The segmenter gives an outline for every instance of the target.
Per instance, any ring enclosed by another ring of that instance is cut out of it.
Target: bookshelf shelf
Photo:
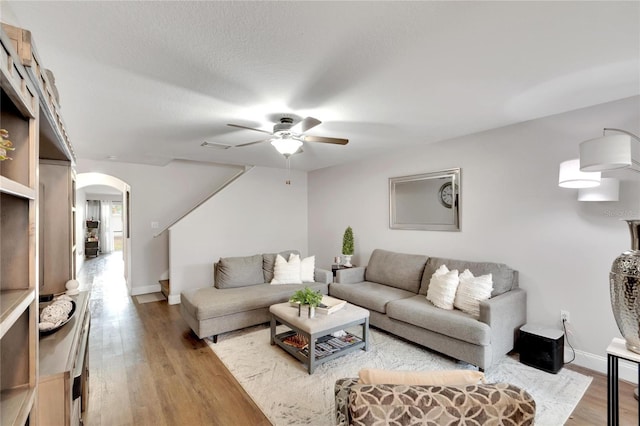
[[[0,339],[9,330],[18,319],[21,313],[24,312],[35,299],[35,291],[32,289],[25,289],[23,290],[4,290],[0,291]]]
[[[3,409],[0,415],[0,421],[2,425],[25,425],[29,416],[30,409],[33,405],[36,393],[35,386],[23,385],[14,388],[2,390],[0,394],[0,403]]]

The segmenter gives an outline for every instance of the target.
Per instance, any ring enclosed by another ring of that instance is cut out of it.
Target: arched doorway
[[[78,173],[76,181],[76,198],[80,201],[77,208],[75,229],[76,235],[76,241],[84,241],[87,237],[101,241],[103,252],[109,252],[121,249],[124,263],[124,277],[130,294],[131,288],[130,280],[131,272],[130,187],[127,183],[116,177],[100,173],[91,172],[89,173]],[[78,257],[76,261],[76,273],[79,271],[87,254],[100,253],[100,249],[97,244],[88,243],[86,249],[78,252]],[[96,205],[87,205],[87,194],[92,194],[92,198],[116,201],[103,204],[102,211],[96,209]],[[114,225],[100,227],[96,224],[99,214],[106,221]],[[112,218],[109,212],[113,212]]]

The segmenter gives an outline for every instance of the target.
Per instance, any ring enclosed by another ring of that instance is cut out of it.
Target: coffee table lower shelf
[[[365,311],[367,315],[352,321],[347,321],[339,326],[322,329],[316,333],[311,334],[294,325],[290,322],[273,314],[271,318],[271,337],[270,341],[271,345],[277,345],[294,357],[307,367],[308,373],[312,374],[316,367],[324,363],[357,350],[368,350],[368,341],[369,329],[368,312]],[[322,348],[329,340],[334,339],[331,333],[356,325],[361,326],[362,332],[362,337],[349,333],[345,335],[353,341],[341,348],[337,348],[331,353],[324,352]],[[305,338],[307,342],[306,350],[284,343],[284,339],[295,334],[299,334]],[[276,328],[278,324],[283,324],[290,329],[276,335]]]
[[[308,367],[310,375],[316,367],[321,364],[356,350],[362,349],[366,350],[366,342],[359,337],[349,333],[346,335],[358,339],[342,348],[337,349],[331,353],[327,353],[321,350],[318,346],[319,343],[324,343],[334,337],[330,335],[325,335],[315,340],[312,350],[310,342],[305,348],[298,348],[283,342],[284,338],[297,334],[305,334],[291,330],[276,335],[273,343],[280,347],[293,356]],[[314,362],[310,362],[308,352],[314,352]]]
[[[365,342],[359,337],[351,333],[347,333],[343,336],[337,337],[330,335],[326,335],[316,339],[315,352],[315,358],[316,362],[322,360],[327,360],[336,358],[354,350],[364,348]],[[305,362],[308,358],[309,350],[308,344],[301,349],[286,343],[285,339],[289,337],[301,333],[291,330],[276,335],[275,337],[277,344],[300,360]],[[335,341],[339,341],[342,346],[335,346]],[[348,343],[345,339],[351,340]]]

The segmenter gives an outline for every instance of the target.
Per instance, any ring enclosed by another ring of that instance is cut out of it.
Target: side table
[[[618,360],[621,358],[628,361],[634,362],[640,366],[640,354],[629,351],[626,347],[624,338],[614,338],[607,348],[608,360],[607,404],[608,416],[607,424],[610,426],[619,426],[618,379]],[[640,424],[640,399],[638,405],[638,424]],[[640,383],[640,368],[637,375]]]

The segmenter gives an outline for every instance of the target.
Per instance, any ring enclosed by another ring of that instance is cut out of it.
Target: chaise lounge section
[[[309,287],[324,294],[328,294],[328,285],[332,278],[331,271],[314,269],[314,282],[305,282],[301,284],[270,284],[274,276],[274,268],[277,252],[250,256],[221,258],[214,266],[214,286],[186,291],[181,294],[181,315],[199,338],[211,337],[215,343],[219,334],[251,326],[269,322],[270,318],[269,309],[270,305],[287,301],[294,292],[305,287]],[[291,253],[300,254],[291,250],[279,253],[287,260]]]
[[[337,270],[336,281],[330,285],[329,294],[370,310],[370,324],[391,333],[459,360],[472,364],[483,370],[490,367],[495,361],[513,349],[516,331],[526,323],[526,292],[518,287],[518,272],[503,264],[486,262],[473,262],[400,253],[376,249],[372,254],[368,266]],[[448,310],[437,307],[426,298],[432,276],[441,265],[446,265],[449,269],[463,271],[468,268],[475,276],[492,274],[493,288],[490,299],[479,302],[479,317],[475,316],[457,309]]]

